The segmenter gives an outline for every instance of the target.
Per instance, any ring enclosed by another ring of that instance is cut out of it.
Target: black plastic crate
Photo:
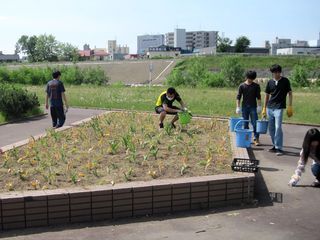
[[[259,168],[258,166],[259,164],[259,160],[248,159],[238,158],[234,158],[234,159],[232,163],[231,167],[233,171],[242,172],[257,172]]]

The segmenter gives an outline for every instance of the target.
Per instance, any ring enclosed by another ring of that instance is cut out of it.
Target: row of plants
[[[40,113],[41,111],[39,108],[40,106],[37,95],[34,93],[30,93],[26,90],[16,86],[5,84],[0,84],[0,111],[5,118],[7,120],[19,118],[30,114],[32,115]]]
[[[27,84],[34,85],[44,85],[48,80],[52,79],[52,72],[58,67],[29,67],[24,66],[14,69],[10,69],[6,67],[0,67],[0,82],[11,83]],[[86,84],[103,85],[108,83],[109,79],[105,72],[101,67],[89,68],[82,68],[75,66],[59,66],[59,69],[62,73],[62,79],[65,84],[70,84],[75,85]]]
[[[167,78],[167,84],[174,86],[208,87],[237,87],[240,83],[244,81],[245,73],[245,69],[243,61],[244,57],[236,56],[231,56],[227,57],[224,57],[219,64],[219,70],[211,71],[209,65],[208,60],[204,57],[191,58],[184,60],[177,64],[173,70]],[[315,61],[308,59],[300,60],[297,64],[293,66],[291,73],[288,77],[291,81],[293,86],[298,87],[320,87],[320,73]]]
[[[0,173],[0,191],[40,189],[50,189],[80,185],[115,184],[121,182],[162,178],[170,178],[206,175],[231,172],[230,165],[231,151],[228,134],[228,127],[226,123],[215,119],[193,121],[188,127],[173,129],[166,125],[163,131],[158,131],[158,116],[150,114],[117,112],[98,117],[83,125],[63,132],[58,132],[48,129],[47,136],[36,141],[31,137],[29,144],[20,148],[15,148],[0,155],[1,164]]]

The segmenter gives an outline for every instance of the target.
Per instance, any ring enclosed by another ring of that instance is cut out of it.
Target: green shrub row
[[[52,79],[52,72],[57,68],[49,67],[26,67],[25,66],[15,69],[9,69],[5,67],[0,67],[0,82],[13,84],[16,83],[22,84],[41,85],[45,84]],[[58,68],[62,74],[61,79],[64,83],[69,84],[77,85],[84,84],[88,84],[101,85],[105,84],[109,81],[109,77],[105,74],[104,70],[99,67],[95,68],[80,68],[76,66],[62,66]]]
[[[30,93],[23,89],[18,87],[6,84],[0,84],[0,112],[4,115],[6,119],[13,119],[22,117],[29,112],[39,110],[40,105],[37,97],[35,93]]]
[[[178,64],[167,78],[167,84],[174,86],[190,86],[195,87],[199,86],[208,87],[234,87],[239,85],[244,79],[244,73],[245,71],[240,61],[239,57],[228,57],[223,61],[220,72],[214,72],[210,71],[204,61],[200,58],[192,58],[192,64],[188,64],[188,68],[183,64]]]
[[[244,81],[245,75],[245,69],[243,65],[243,57],[239,56],[225,56],[221,62],[219,72],[214,72],[209,70],[208,61],[205,57],[198,57],[184,60],[178,63],[167,78],[167,84],[174,86],[189,86],[194,87],[198,86],[209,87],[237,87],[240,83]],[[315,62],[309,59],[301,60],[297,64],[293,66],[291,73],[289,77],[294,87],[307,87],[320,86],[320,73],[315,67]],[[314,82],[310,81],[311,78]]]

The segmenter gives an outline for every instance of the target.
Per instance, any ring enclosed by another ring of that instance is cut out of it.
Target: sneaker
[[[159,128],[164,128],[164,127],[163,123],[159,123]]]
[[[259,139],[254,139],[253,142],[255,146],[260,146],[260,144]]]
[[[276,155],[278,156],[282,156],[283,155],[283,151],[280,149],[276,149]]]
[[[175,129],[176,127],[174,123],[171,123],[171,127]]]
[[[269,152],[276,152],[276,149],[274,145],[272,148],[268,149]]]
[[[317,180],[315,180],[311,185],[311,186],[316,188],[320,188],[320,182]]]

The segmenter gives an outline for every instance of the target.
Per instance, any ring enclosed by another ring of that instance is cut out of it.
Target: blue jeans
[[[311,166],[311,170],[313,174],[320,183],[320,164],[318,163],[316,163]]]
[[[254,139],[259,139],[259,133],[256,132],[256,122],[258,119],[258,117],[256,107],[251,107],[245,106],[243,107],[242,108],[242,116],[244,120],[249,120],[249,116],[250,118],[250,120],[253,127],[254,137]],[[245,129],[249,129],[249,124],[248,122],[244,122],[244,127]]]
[[[283,146],[283,136],[282,125],[283,113],[283,109],[273,109],[267,108],[267,113],[269,120],[269,134],[270,134],[273,145],[276,149],[278,149],[282,150]]]

